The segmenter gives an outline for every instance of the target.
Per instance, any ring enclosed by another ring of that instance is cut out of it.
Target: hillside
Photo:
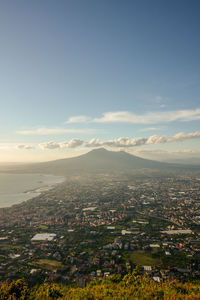
[[[117,275],[107,278],[106,280],[93,282],[89,283],[85,288],[72,287],[53,284],[45,284],[30,288],[29,289],[24,280],[19,280],[11,282],[10,284],[6,282],[0,286],[0,299],[25,299],[29,300],[38,299],[74,299],[87,300],[103,299],[107,300],[116,299],[142,299],[140,300],[149,299],[165,300],[176,299],[200,299],[200,284],[196,283],[180,283],[175,281],[167,283],[158,283],[149,279],[148,277],[134,274],[127,274],[123,279]]]
[[[173,170],[178,169],[189,168],[182,165],[165,163],[141,158],[130,154],[123,151],[113,152],[115,151],[109,151],[103,148],[99,148],[91,151],[83,155],[71,158],[62,159],[48,162],[31,164],[19,166],[10,166],[5,169],[1,168],[1,172],[5,171],[20,172],[48,173],[62,175],[92,173],[104,173],[125,172],[129,172],[135,170],[143,169],[160,170]]]

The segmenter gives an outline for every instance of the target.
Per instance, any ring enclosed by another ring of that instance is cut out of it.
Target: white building
[[[35,241],[52,241],[56,236],[56,234],[52,233],[39,233],[37,234],[30,240],[34,242]]]

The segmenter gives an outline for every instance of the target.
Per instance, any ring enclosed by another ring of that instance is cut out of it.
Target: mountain
[[[14,166],[9,170],[16,173],[18,172],[39,173],[48,173],[57,175],[61,175],[95,173],[102,173],[125,172],[130,172],[136,170],[143,169],[166,170],[170,170],[180,168],[185,168],[187,167],[176,164],[172,164],[150,160],[141,158],[125,152],[124,151],[112,152],[114,151],[109,151],[103,148],[99,148],[77,157],[63,159],[52,161],[47,162],[24,165],[17,167]]]
[[[191,157],[189,158],[173,158],[172,160],[172,158],[164,160],[164,162],[171,163],[181,164],[195,166],[193,165],[198,166],[200,167],[200,157]]]

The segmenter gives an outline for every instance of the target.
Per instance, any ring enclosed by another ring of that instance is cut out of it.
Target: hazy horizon
[[[100,148],[90,149],[81,153],[75,153],[73,154],[75,155],[58,158],[48,159],[39,161],[34,161],[29,160],[25,162],[26,161],[20,161],[16,162],[14,161],[4,162],[0,162],[0,167],[20,166],[24,165],[35,164],[39,163],[48,162],[65,159],[76,158],[88,153],[93,150],[104,149],[108,151],[115,152],[120,152],[122,151],[140,158],[161,162],[168,163],[172,163],[186,165],[193,165],[200,166],[200,157],[188,157],[186,158],[181,156],[179,151],[175,151],[173,157],[167,155],[165,151],[160,152],[159,159],[157,156],[158,151],[150,151],[150,155],[149,156],[149,151],[145,151],[140,153],[136,152],[132,152],[126,149],[113,149],[111,150],[104,147],[98,147]]]

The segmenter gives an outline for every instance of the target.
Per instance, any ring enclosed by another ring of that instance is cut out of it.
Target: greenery
[[[62,267],[62,266],[61,262],[55,260],[45,259],[38,259],[40,260],[36,260],[32,262],[31,261],[31,265],[34,265],[39,266],[45,269],[50,270],[54,268],[58,268]]]
[[[152,257],[154,256],[150,253],[145,252],[140,250],[132,252],[126,252],[124,256],[125,259],[131,262],[136,265],[141,266],[148,265],[152,266],[161,264],[160,263],[160,259],[156,257]]]
[[[123,277],[119,275],[115,275],[104,280],[101,280],[89,283],[85,288],[72,287],[55,284],[45,283],[39,286],[29,288],[24,280],[20,279],[16,281],[12,281],[11,283],[5,282],[0,286],[0,300],[9,299],[13,300],[18,299],[24,300],[43,299],[83,299],[81,300],[103,299],[107,300],[112,299],[142,299],[140,300],[149,299],[164,299],[168,300],[173,299],[200,299],[200,284],[188,282],[182,283],[175,281],[167,283],[158,283],[153,281],[145,275],[140,275],[137,270]]]

